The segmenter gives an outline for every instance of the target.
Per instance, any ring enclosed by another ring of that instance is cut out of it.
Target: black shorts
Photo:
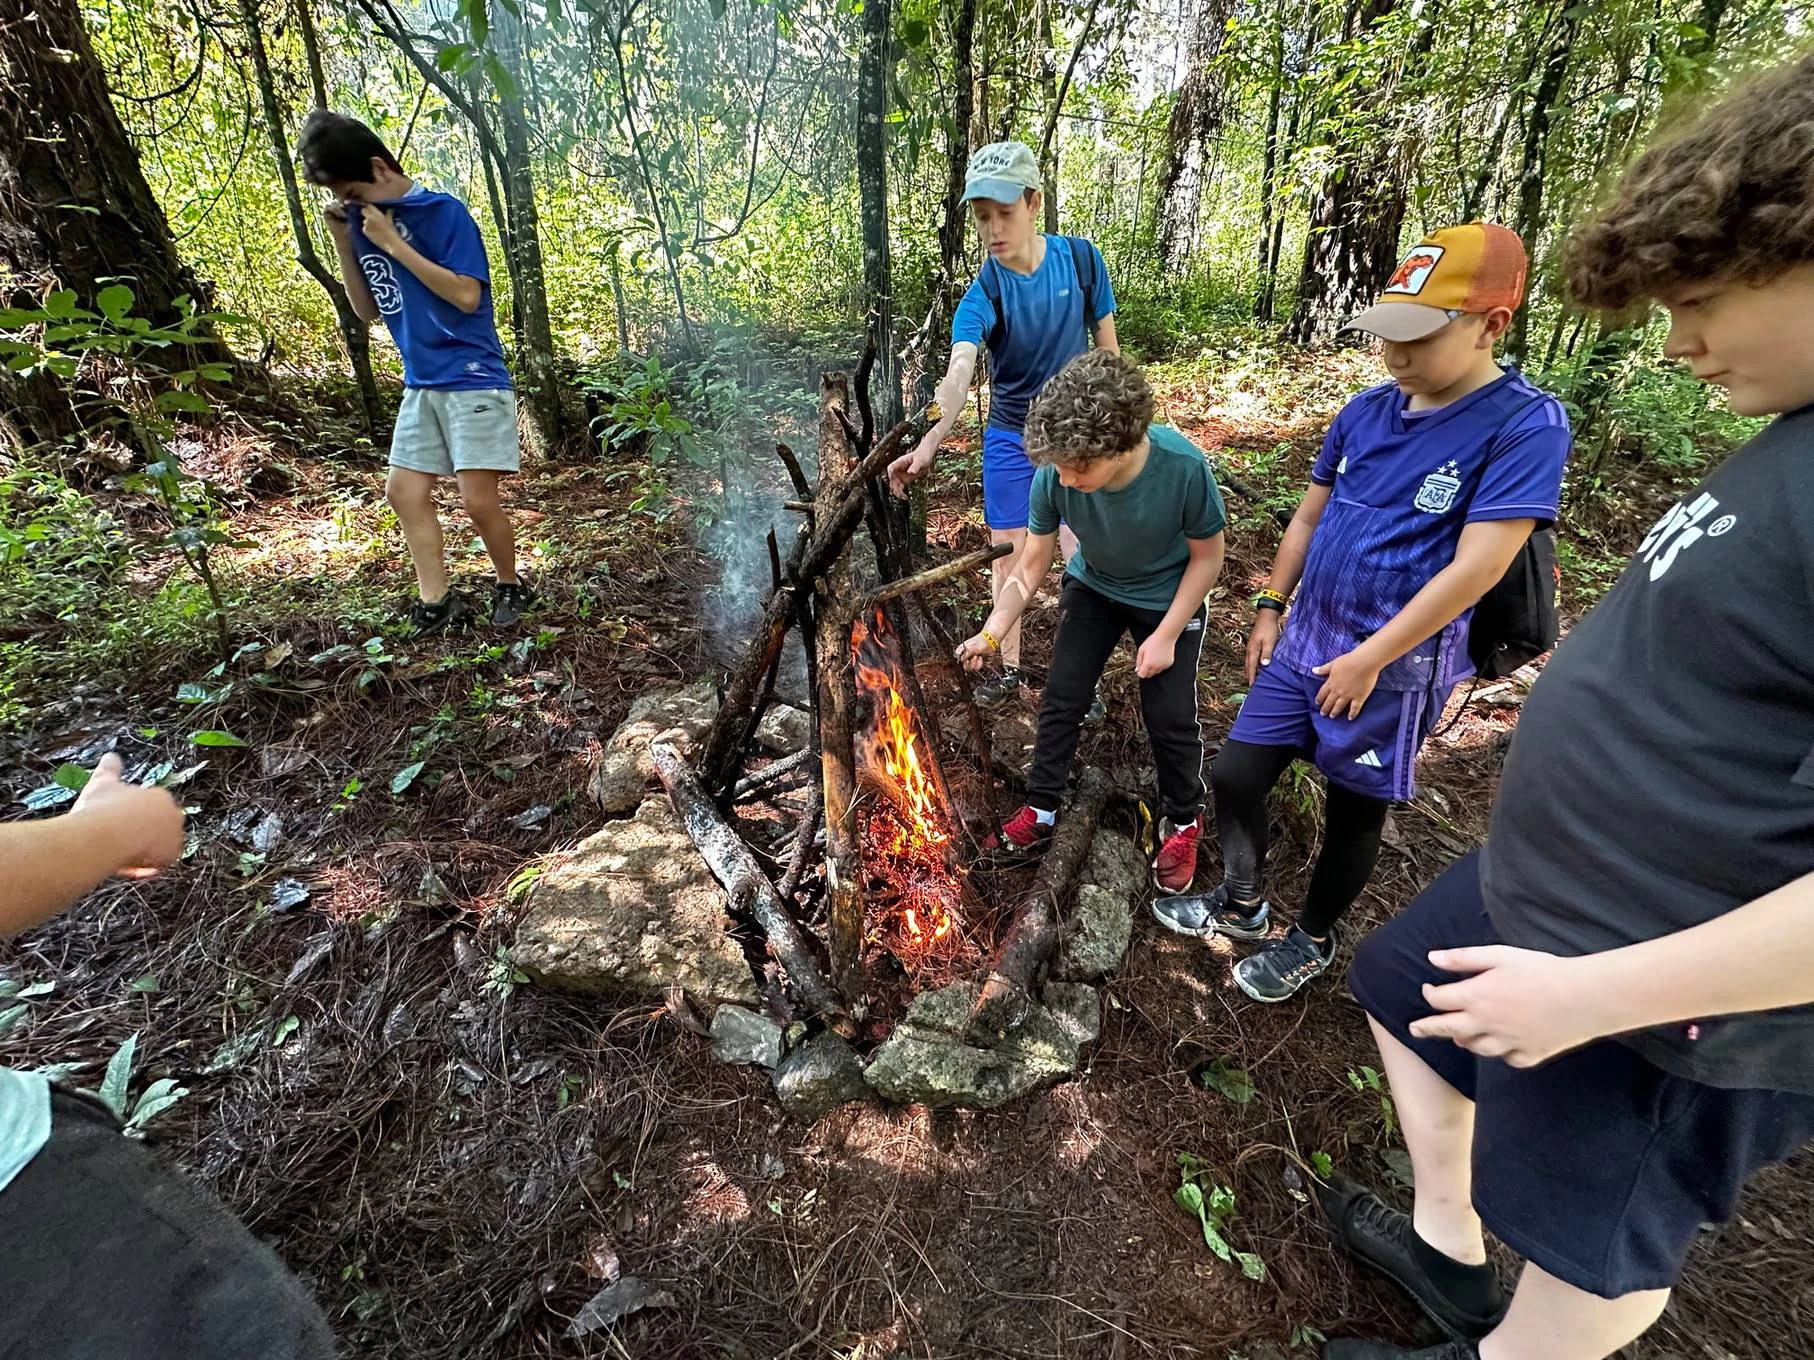
[[[1473,1150],[1473,1203],[1494,1236],[1553,1276],[1602,1298],[1673,1286],[1701,1225],[1729,1221],[1747,1177],[1814,1138],[1814,1096],[1765,1090],[1717,1088],[1668,1074],[1619,1042],[1604,1039],[1525,1070],[1476,1056],[1449,1041],[1411,1038],[1409,1024],[1432,1013],[1421,986],[1457,980],[1428,963],[1430,950],[1501,943],[1484,910],[1476,854],[1467,855],[1444,873],[1404,911],[1360,944],[1348,981],[1363,1009],[1477,1106]]]
[[[4,1315],[6,1360],[87,1360],[100,1356],[163,1360],[332,1360],[335,1347],[327,1322],[302,1283],[214,1197],[144,1145],[122,1136],[117,1123],[97,1102],[53,1091],[50,1140],[0,1193],[0,1314]]]

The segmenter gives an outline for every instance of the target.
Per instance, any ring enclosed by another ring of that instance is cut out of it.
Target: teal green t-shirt
[[[1123,488],[1084,493],[1063,487],[1053,466],[1040,466],[1032,481],[1027,529],[1032,534],[1055,534],[1061,520],[1070,527],[1081,545],[1068,565],[1068,573],[1105,597],[1136,608],[1165,611],[1172,605],[1189,559],[1188,539],[1209,539],[1223,530],[1226,516],[1222,498],[1203,452],[1172,427],[1155,424],[1149,430],[1150,450],[1146,464],[1134,481]]]
[[[44,1146],[49,1137],[51,1116],[49,1083],[43,1075],[0,1067],[0,1192]]]

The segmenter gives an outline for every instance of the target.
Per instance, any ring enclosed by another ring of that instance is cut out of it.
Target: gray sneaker
[[[1335,947],[1333,935],[1321,945],[1294,925],[1286,936],[1237,964],[1234,970],[1235,983],[1250,998],[1263,1003],[1283,1002],[1328,969],[1334,961]]]
[[[1151,911],[1160,925],[1172,932],[1196,938],[1206,938],[1218,934],[1240,939],[1255,939],[1264,936],[1269,925],[1270,903],[1263,901],[1250,913],[1231,907],[1227,886],[1223,883],[1209,893],[1158,898],[1151,903]]]
[[[1093,695],[1091,704],[1084,719],[1086,725],[1097,725],[1106,720],[1107,714],[1106,707],[1099,684]]]
[[[1025,684],[1021,671],[1017,668],[1004,668],[999,674],[973,688],[973,696],[976,703],[984,707],[994,707],[1019,694]]]

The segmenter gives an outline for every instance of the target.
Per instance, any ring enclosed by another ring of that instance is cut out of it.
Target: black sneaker
[[[408,622],[414,636],[423,637],[470,628],[476,616],[472,606],[456,591],[451,589],[441,600],[432,604],[418,599],[410,608]]]
[[[1348,1340],[1334,1340],[1326,1343],[1322,1353],[1323,1360],[1480,1360],[1479,1348],[1471,1342],[1447,1342],[1434,1347],[1417,1349],[1386,1342]]]
[[[1097,725],[1106,720],[1107,714],[1106,706],[1099,685],[1093,694],[1091,704],[1084,719],[1086,725]]]
[[[1158,923],[1175,933],[1201,938],[1219,934],[1239,939],[1256,939],[1265,936],[1269,925],[1270,907],[1264,900],[1248,913],[1231,906],[1228,888],[1223,883],[1209,893],[1165,898],[1151,903],[1151,910]]]
[[[495,626],[508,626],[519,622],[534,604],[538,597],[525,578],[511,583],[497,582],[494,586],[492,604],[491,623]]]
[[[1331,966],[1335,952],[1333,936],[1320,945],[1295,925],[1283,939],[1268,945],[1258,953],[1241,961],[1234,969],[1234,979],[1241,990],[1252,999],[1265,1003],[1284,1002]]]
[[[1004,668],[999,674],[975,686],[973,692],[974,702],[985,707],[994,707],[1017,695],[1024,688],[1024,679],[1019,668]]]
[[[1315,1187],[1319,1202],[1339,1242],[1354,1256],[1404,1289],[1445,1336],[1464,1347],[1458,1350],[1439,1348],[1431,1352],[1390,1349],[1379,1350],[1353,1349],[1380,1343],[1342,1342],[1351,1349],[1323,1353],[1353,1360],[1404,1356],[1432,1360],[1471,1360],[1477,1353],[1469,1343],[1494,1329],[1505,1314],[1507,1302],[1496,1276],[1488,1275],[1488,1307],[1484,1313],[1467,1310],[1448,1296],[1418,1260],[1411,1241],[1413,1230],[1410,1216],[1385,1204],[1374,1192],[1338,1173]]]

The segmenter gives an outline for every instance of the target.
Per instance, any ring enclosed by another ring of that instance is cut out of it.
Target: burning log
[[[650,758],[686,831],[734,902],[746,902],[763,930],[770,948],[797,992],[814,1011],[831,1020],[844,1012],[785,904],[739,835],[723,820],[696,775],[672,745],[658,742],[650,747]]]
[[[1034,980],[1057,944],[1061,907],[1089,853],[1107,797],[1107,782],[1100,769],[1087,766],[1059,818],[1057,829],[1040,864],[1032,892],[1015,914],[969,1019],[968,1030],[970,1042],[986,1047],[1000,1041],[1009,1027],[1026,1012]]]

